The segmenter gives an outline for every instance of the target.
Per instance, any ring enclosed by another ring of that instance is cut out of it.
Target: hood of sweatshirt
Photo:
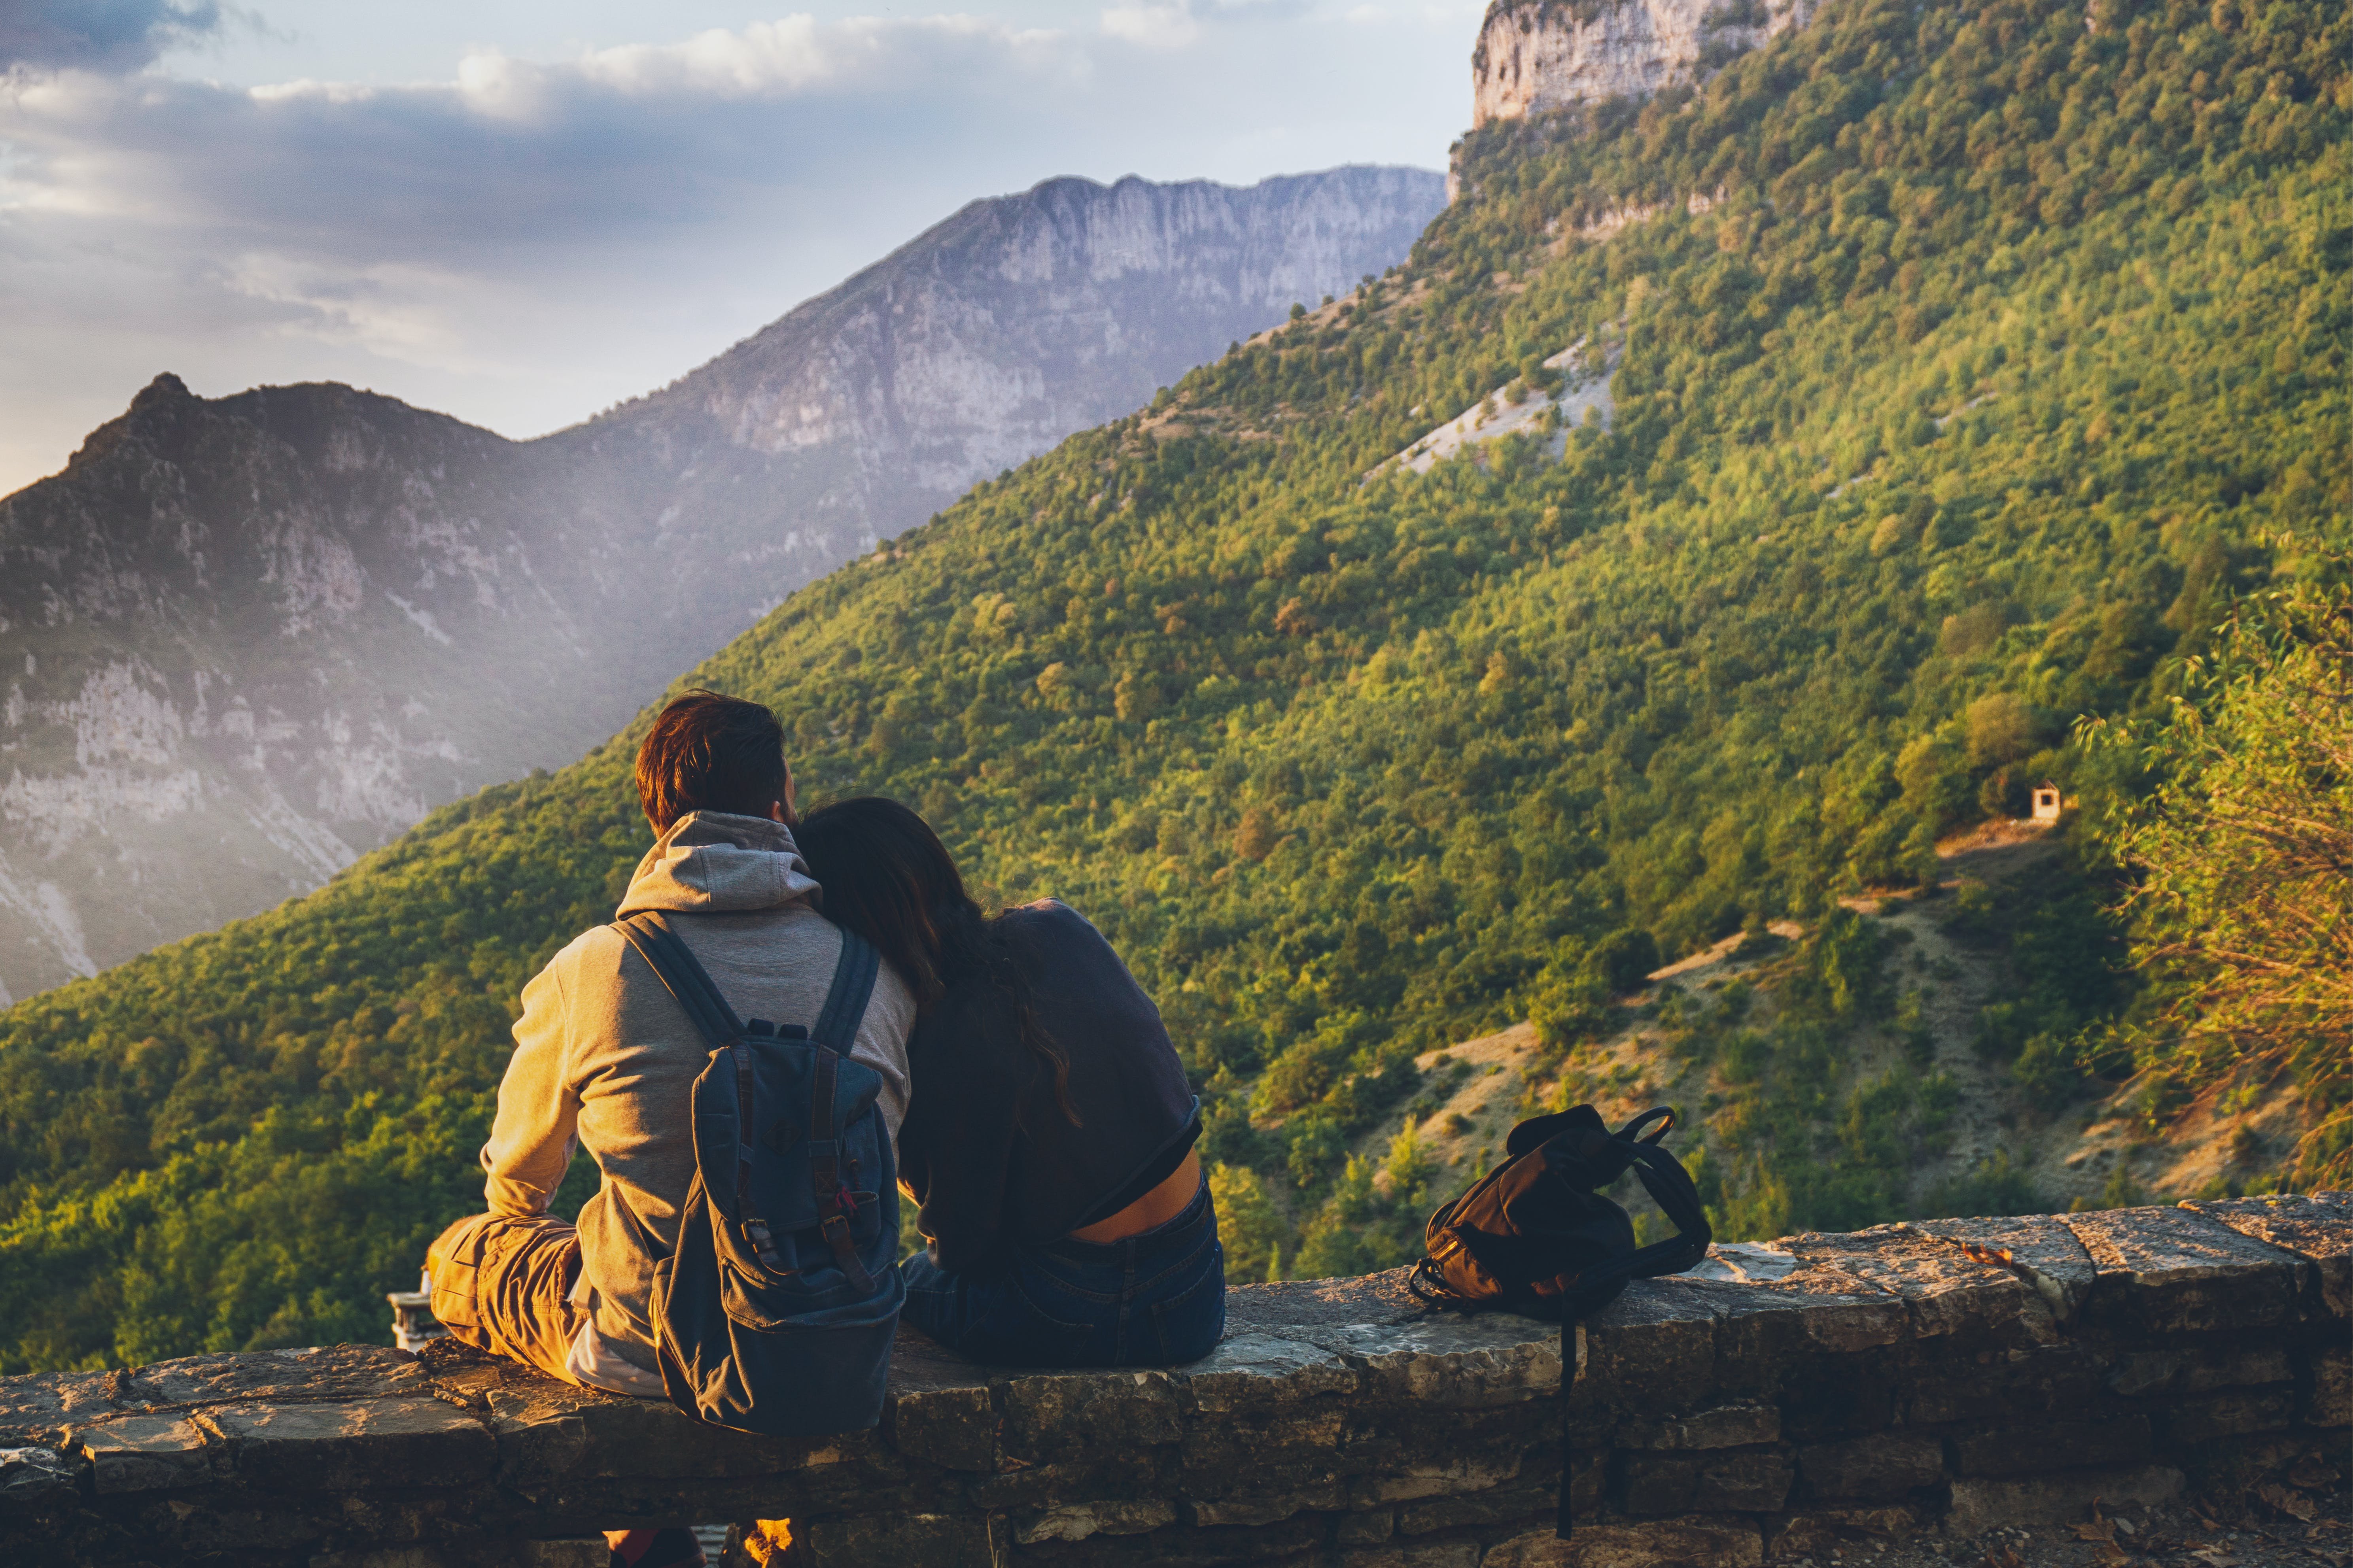
[[[644,910],[716,912],[760,910],[802,902],[813,910],[820,907],[821,889],[808,874],[787,826],[766,818],[706,811],[687,814],[659,837],[637,867],[616,918]]]

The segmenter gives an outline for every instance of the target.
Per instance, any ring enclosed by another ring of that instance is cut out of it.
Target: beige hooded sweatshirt
[[[524,1218],[545,1214],[578,1142],[601,1168],[602,1184],[577,1216],[583,1270],[574,1299],[591,1310],[575,1365],[602,1363],[599,1347],[648,1372],[655,1367],[649,1310],[654,1263],[674,1250],[694,1167],[690,1091],[708,1059],[708,1047],[649,966],[616,931],[599,926],[573,940],[526,986],[491,1137],[481,1152],[490,1211]],[[616,918],[648,910],[683,915],[670,921],[740,1017],[807,1025],[815,1023],[839,958],[840,932],[818,912],[822,889],[807,874],[786,826],[761,818],[704,811],[686,816],[660,837],[638,866]],[[850,1053],[882,1077],[880,1106],[894,1141],[909,1099],[906,1040],[916,1009],[903,981],[882,965]]]

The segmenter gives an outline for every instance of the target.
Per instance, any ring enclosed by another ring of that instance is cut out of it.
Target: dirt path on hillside
[[[2233,1149],[2253,1136],[2282,1148],[2295,1136],[2300,1111],[2292,1091],[2273,1085],[2221,1085],[2161,1138],[2152,1137],[2126,1115],[2121,1095],[2043,1115],[2017,1093],[2005,1064],[1981,1057],[1977,1045],[1979,1013],[2013,984],[2001,950],[1956,939],[1946,928],[1957,897],[1967,883],[2011,884],[2058,866],[2062,841],[2042,824],[2000,820],[1939,845],[1940,875],[1934,888],[1866,895],[1845,901],[1883,921],[1896,942],[1888,963],[1899,993],[1915,997],[1933,1048],[1921,1074],[1947,1073],[1959,1091],[1945,1134],[1911,1173],[1909,1200],[1922,1205],[1935,1189],[2005,1157],[2051,1208],[2101,1200],[2120,1163],[2139,1190],[2182,1196],[2204,1189],[2231,1164]],[[1673,1055],[1660,1014],[1672,989],[1691,1006],[1713,1005],[1729,984],[1743,981],[1755,992],[1757,1023],[1770,1018],[1773,988],[1793,962],[1787,949],[1806,931],[1785,921],[1762,936],[1734,936],[1655,972],[1611,1035],[1582,1044],[1560,1065],[1546,1064],[1533,1025],[1525,1023],[1420,1056],[1417,1063],[1430,1078],[1409,1115],[1450,1191],[1501,1159],[1505,1135],[1518,1120],[1561,1103],[1561,1076],[1612,1121],[1668,1102],[1704,1119],[1729,1099],[1708,1068]],[[1862,1029],[1852,1041],[1853,1072],[1865,1077],[1894,1068],[1906,1055],[1894,1029]],[[1406,1119],[1393,1114],[1356,1142],[1358,1151],[1378,1161]]]

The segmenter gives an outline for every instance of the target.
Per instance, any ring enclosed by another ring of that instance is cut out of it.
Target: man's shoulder
[[[554,954],[543,967],[543,972],[567,978],[576,975],[616,973],[629,943],[611,924],[595,926],[579,933]]]

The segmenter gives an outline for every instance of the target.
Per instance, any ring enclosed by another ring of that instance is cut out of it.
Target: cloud
[[[0,6],[0,75],[65,69],[128,74],[146,67],[166,49],[216,31],[223,21],[223,8],[214,0],[9,0]]]
[[[49,469],[161,369],[213,395],[260,381],[347,380],[521,436],[558,426],[675,376],[978,197],[1019,190],[1052,176],[1253,179],[1349,162],[1438,163],[1464,111],[1462,53],[1317,16],[1308,0],[1118,0],[1134,20],[1059,31],[966,16],[783,19],[539,59],[478,47],[435,79],[388,84],[304,79],[252,87],[87,64],[19,74],[0,95],[0,319],[11,322],[10,353],[0,356],[0,494]],[[184,1],[145,10],[151,26],[196,16]],[[1468,24],[1398,26],[1466,39]],[[1191,29],[1181,70],[1163,53]]]
[[[389,88],[300,80],[255,89],[162,78],[64,72],[33,83],[0,105],[0,136],[15,157],[0,168],[0,207],[111,216],[136,223],[214,229],[247,246],[314,260],[448,262],[498,249],[543,247],[718,220],[739,207],[748,186],[782,184],[946,134],[956,121],[1039,122],[1041,100],[1088,76],[1089,61],[1061,36],[955,17],[821,23],[803,16],[667,44],[607,48],[543,64],[486,50],[467,54],[450,81]]]
[[[1132,3],[1104,10],[1101,16],[1102,29],[1109,36],[1152,48],[1178,48],[1198,41],[1201,30],[1188,0],[1167,0],[1164,3]]]

